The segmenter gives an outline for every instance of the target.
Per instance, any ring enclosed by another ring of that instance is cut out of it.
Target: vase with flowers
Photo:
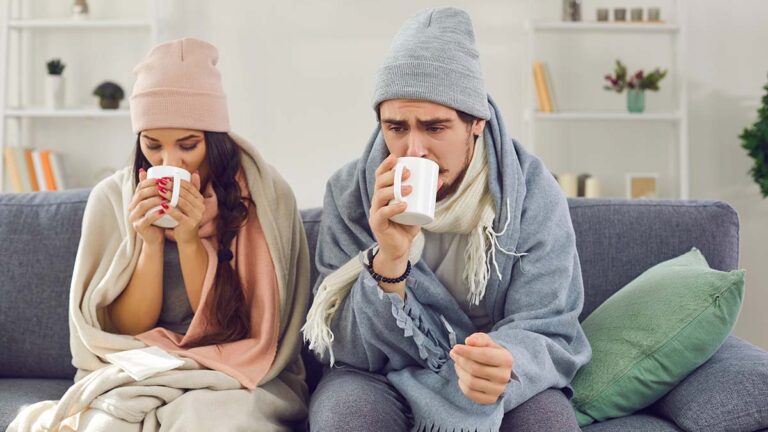
[[[616,60],[616,66],[614,74],[606,74],[604,78],[610,84],[604,85],[606,90],[614,91],[620,93],[626,89],[627,91],[627,108],[630,113],[642,113],[645,108],[645,91],[659,91],[659,83],[667,74],[667,70],[662,70],[658,68],[648,73],[643,70],[639,70],[632,75],[628,75],[626,66],[620,60]]]

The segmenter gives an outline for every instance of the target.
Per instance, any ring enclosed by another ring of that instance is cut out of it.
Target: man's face
[[[440,201],[455,192],[460,185],[473,154],[474,146],[474,137],[481,134],[485,125],[485,120],[478,120],[469,125],[461,119],[455,109],[427,101],[402,99],[395,99],[382,102],[379,107],[381,126],[386,145],[391,154],[398,156],[422,157],[435,161],[439,166],[439,181],[441,185],[437,194],[437,200]]]

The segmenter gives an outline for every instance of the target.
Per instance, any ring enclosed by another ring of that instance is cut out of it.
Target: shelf
[[[130,117],[130,111],[127,109],[109,110],[97,109],[63,109],[53,110],[40,108],[38,109],[12,109],[6,110],[4,114],[6,117],[29,118],[117,118]]]
[[[609,22],[537,22],[532,25],[535,31],[581,31],[604,32],[637,32],[660,33],[677,33],[680,29],[678,25],[666,23],[653,23],[645,22],[639,23],[627,22],[623,23]]]
[[[9,27],[12,29],[90,29],[101,28],[116,29],[147,28],[151,27],[151,23],[147,20],[105,19],[29,19],[25,20],[9,20]]]
[[[560,112],[548,113],[536,112],[534,116],[534,120],[549,121],[602,121],[606,120],[613,121],[668,121],[675,122],[679,121],[681,117],[679,113],[633,113],[617,111],[613,112],[609,111],[603,112],[582,112],[572,111],[570,112]]]

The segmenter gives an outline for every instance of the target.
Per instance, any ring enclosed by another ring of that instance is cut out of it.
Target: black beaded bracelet
[[[399,277],[395,278],[391,278],[385,277],[377,273],[373,269],[373,260],[377,254],[373,254],[368,263],[368,271],[374,280],[385,283],[394,284],[402,282],[407,279],[410,274],[412,268],[410,260],[408,260],[406,269],[404,273]]]

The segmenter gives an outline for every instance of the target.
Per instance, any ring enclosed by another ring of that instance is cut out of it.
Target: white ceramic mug
[[[405,225],[425,225],[431,223],[434,219],[437,191],[439,168],[437,163],[429,159],[416,157],[402,157],[397,160],[395,171],[394,187],[395,199],[391,200],[389,204],[407,203],[406,211],[394,216],[390,219],[397,223]],[[406,196],[402,196],[402,188],[405,184],[412,186],[412,192]],[[402,180],[404,167],[409,169],[410,175],[407,180]]]
[[[153,166],[148,169],[147,174],[147,179],[155,179],[167,177],[172,179],[173,183],[172,196],[168,205],[175,208],[178,204],[181,182],[183,180],[190,182],[191,178],[191,174],[185,169],[173,166]],[[164,228],[175,228],[179,223],[169,215],[165,214],[161,218],[154,222],[154,225]],[[157,206],[146,212],[149,214],[162,209],[162,206]]]

